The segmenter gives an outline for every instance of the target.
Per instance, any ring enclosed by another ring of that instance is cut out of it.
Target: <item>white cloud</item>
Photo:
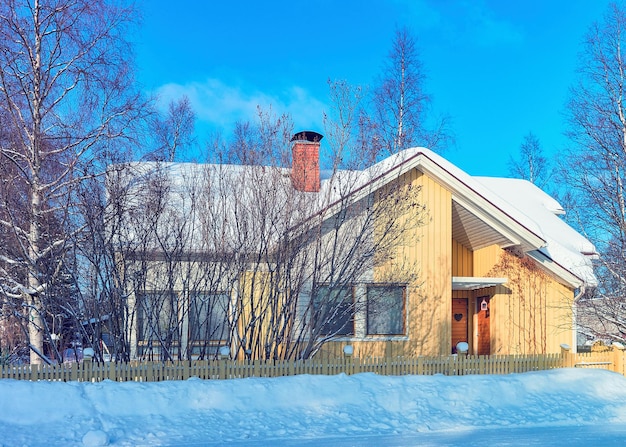
[[[212,78],[201,82],[191,82],[183,85],[173,83],[162,85],[156,92],[160,104],[164,105],[185,95],[189,98],[199,124],[225,129],[230,128],[236,121],[254,121],[257,116],[257,110],[259,106],[264,110],[272,109],[275,114],[290,113],[296,128],[321,129],[322,123],[322,113],[327,106],[302,87],[292,86],[285,88],[277,95],[270,95],[254,89],[230,85],[219,79]]]

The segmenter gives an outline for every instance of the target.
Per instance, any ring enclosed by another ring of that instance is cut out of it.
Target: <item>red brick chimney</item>
[[[292,151],[292,165],[291,178],[293,187],[298,191],[309,192],[319,192],[320,188],[320,178],[319,155],[320,142],[323,137],[321,134],[311,131],[303,131],[294,135],[291,140],[293,142]]]

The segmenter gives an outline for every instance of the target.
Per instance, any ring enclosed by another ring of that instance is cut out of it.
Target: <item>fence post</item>
[[[80,370],[79,381],[91,381],[92,365],[92,359],[90,358],[84,358],[80,365],[81,366]]]
[[[95,374],[94,369],[93,361],[94,355],[94,351],[92,347],[87,347],[83,349],[83,361],[81,367],[82,381],[97,381],[94,377]]]
[[[353,367],[353,355],[354,351],[352,345],[347,345],[343,347],[344,361],[344,370],[345,374],[350,375],[354,374]]]
[[[613,343],[613,371],[624,375],[624,355],[626,351],[624,351],[625,347],[621,344]]]
[[[78,379],[78,363],[76,362],[72,362],[71,365],[70,376],[70,380],[73,381],[77,381]]]
[[[561,351],[562,363],[562,367],[572,367],[573,365],[573,356],[571,352],[570,351],[570,345],[564,343],[560,345]]]

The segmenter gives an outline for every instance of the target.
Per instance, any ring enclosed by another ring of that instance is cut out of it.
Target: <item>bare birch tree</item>
[[[194,135],[195,115],[188,97],[184,96],[179,99],[170,101],[168,105],[167,111],[164,115],[157,113],[152,122],[151,129],[154,140],[154,149],[148,155],[149,158],[159,161],[164,161],[173,162],[182,150],[191,148],[195,141]]]
[[[515,158],[511,156],[509,163],[509,171],[512,176],[527,180],[543,189],[551,178],[550,166],[548,160],[545,156],[540,142],[537,136],[530,131],[524,138],[519,150],[519,158]]]
[[[0,271],[3,299],[23,303],[22,320],[27,330],[32,363],[38,363],[45,359],[44,340],[51,341],[46,321],[51,292],[72,265],[68,255],[83,225],[77,213],[75,191],[82,180],[93,177],[98,155],[111,149],[113,140],[126,137],[139,112],[137,95],[132,92],[133,82],[129,56],[131,52],[124,35],[136,14],[131,8],[101,0],[7,0],[0,3],[0,110],[11,131],[11,138],[2,142],[0,158],[15,168],[12,180],[23,199],[18,203],[11,203],[4,197],[0,226],[8,230],[15,252],[3,253]]]
[[[424,86],[426,78],[424,68],[419,55],[416,39],[407,28],[401,28],[396,31],[390,52],[385,62],[379,79],[373,91],[371,121],[376,127],[383,153],[391,154],[416,145],[438,150],[443,148],[452,139],[446,118],[434,120],[429,114],[431,110],[431,96],[426,93]]]
[[[626,210],[624,189],[626,166],[626,116],[624,100],[624,87],[626,83],[626,64],[622,50],[625,44],[626,14],[622,4],[611,4],[603,20],[592,25],[583,44],[580,63],[579,82],[571,89],[571,98],[568,105],[569,129],[568,134],[573,146],[565,158],[562,172],[575,207],[572,214],[574,222],[598,248],[601,256],[597,263],[596,273],[599,280],[599,286],[594,292],[587,291],[587,299],[580,301],[578,322],[581,330],[592,338],[626,341]]]

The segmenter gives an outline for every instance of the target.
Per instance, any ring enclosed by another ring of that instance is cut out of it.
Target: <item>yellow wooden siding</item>
[[[274,353],[276,348],[275,344],[276,340],[269,323],[280,317],[280,304],[272,294],[273,281],[269,272],[257,271],[249,271],[244,273],[239,277],[238,294],[233,311],[234,317],[237,323],[237,329],[238,335],[249,340],[252,358],[265,358],[267,351]],[[243,359],[245,356],[242,347],[232,343],[233,358]]]
[[[550,353],[555,352],[559,352],[562,344],[566,344],[570,346],[576,346],[573,311],[574,290],[553,280],[550,284],[547,307],[546,305],[547,314],[546,318],[547,324],[547,347],[546,352]]]
[[[451,231],[451,225],[447,224],[444,228],[440,223],[451,217],[447,215],[445,203],[451,203],[441,187],[424,175],[414,180],[424,187],[422,198],[429,209],[429,222],[417,231],[421,237],[415,245],[402,248],[406,258],[419,263],[421,287],[410,289],[408,300],[409,328],[408,336],[410,340],[393,340],[382,342],[346,342],[329,345],[323,350],[324,354],[341,356],[344,344],[354,344],[356,355],[447,355],[451,346],[451,298],[468,298],[468,340],[471,354],[477,346],[476,332],[476,300],[482,296],[490,296],[490,353],[503,355],[522,354],[558,353],[563,342],[571,345],[573,341],[572,304],[574,290],[563,285],[528,258],[521,260],[496,245],[472,251],[452,240],[445,230]],[[503,285],[470,291],[451,291],[451,273],[455,276],[506,277],[508,281]],[[445,256],[446,245],[445,240],[450,241],[450,258]],[[432,206],[442,206],[438,210]]]
[[[418,284],[414,284],[410,292],[409,311],[409,349],[412,354],[429,355],[449,355],[451,334],[450,320],[451,316],[452,236],[452,194],[431,178],[414,170],[406,178],[421,187],[421,198],[428,212],[428,221],[417,230],[417,239],[403,249],[405,255],[409,262],[416,265],[420,273]]]
[[[501,251],[500,247],[496,245],[493,245],[473,251],[473,276],[480,277],[485,277],[490,276],[491,271],[498,262],[500,258]]]
[[[565,343],[572,344],[572,309],[573,290],[561,284],[553,277],[542,270],[529,258],[521,259],[495,246],[495,250],[485,250],[483,256],[489,252],[499,253],[492,269],[487,273],[493,276],[506,277],[508,283],[495,287],[490,303],[491,327],[491,354],[531,354],[560,352],[560,344]],[[490,261],[483,259],[484,265],[488,265]]]
[[[494,276],[493,272],[494,266],[498,263],[500,255],[502,251],[500,247],[496,245],[491,245],[472,252],[473,268],[473,272],[471,276],[482,277]],[[485,296],[489,296],[493,297],[496,292],[496,286],[472,291],[472,298],[470,304],[472,323],[472,332],[470,338],[470,352],[474,353],[478,352],[478,327],[477,298]],[[497,323],[493,311],[496,306],[495,300],[491,300],[489,305],[490,307],[490,323],[489,327],[490,333],[490,340],[491,348],[489,352],[494,353],[494,335],[497,331],[496,327]]]
[[[320,355],[341,355],[343,346],[350,343],[354,348],[355,356],[448,355],[450,351],[451,328],[450,324],[451,314],[452,238],[451,234],[452,210],[452,194],[432,179],[416,170],[403,174],[399,182],[412,185],[416,200],[426,207],[426,218],[423,225],[411,229],[402,239],[402,243],[397,247],[395,258],[375,267],[374,274],[374,281],[388,280],[393,272],[409,269],[418,274],[408,283],[406,298],[407,332],[405,337],[386,337],[378,339],[369,336],[366,340],[354,340],[329,343],[320,350]]]
[[[452,242],[452,276],[457,276],[464,277],[473,276],[474,272],[473,263],[473,253],[470,249],[453,239]]]

